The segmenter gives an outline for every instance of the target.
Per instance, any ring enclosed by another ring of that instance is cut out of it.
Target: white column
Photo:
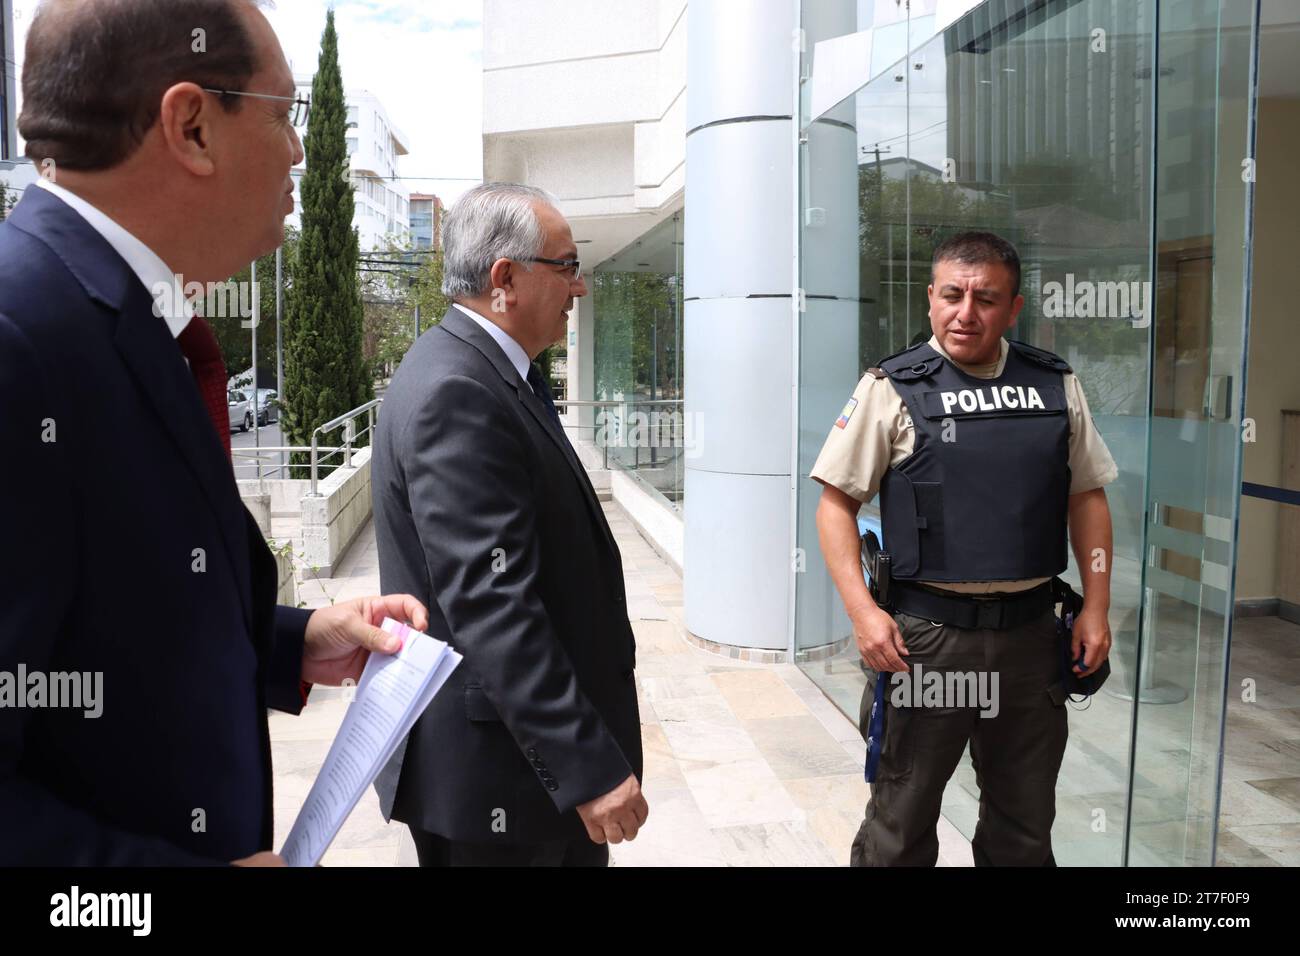
[[[567,398],[576,401],[591,401],[594,396],[594,311],[593,292],[589,291],[588,296],[576,299],[569,318],[568,339]],[[595,410],[589,407],[569,408],[562,417],[571,441],[577,444],[580,440],[589,444],[594,440]],[[588,289],[593,290],[593,282],[588,278]]]
[[[792,591],[791,488],[793,390],[792,323],[794,97],[792,79],[797,6],[789,0],[749,0],[742,8],[726,0],[691,0],[688,11],[687,149],[685,256],[685,409],[697,430],[695,453],[687,458],[685,477],[685,612],[687,629],[702,639],[728,645],[778,650],[788,648]]]

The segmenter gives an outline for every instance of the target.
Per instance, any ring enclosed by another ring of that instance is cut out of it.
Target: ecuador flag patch
[[[854,398],[850,398],[848,402],[844,407],[839,417],[834,424],[836,428],[844,429],[857,406],[859,402]]]

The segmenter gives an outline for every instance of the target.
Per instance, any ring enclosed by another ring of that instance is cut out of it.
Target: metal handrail
[[[597,400],[593,401],[583,400],[555,399],[555,406],[581,408],[585,407],[600,408],[614,408],[650,406],[684,406],[684,399],[645,399]],[[603,463],[602,467],[607,471],[609,467],[609,444],[601,445]],[[635,451],[634,469],[640,469],[640,450],[638,446]],[[573,428],[594,427],[596,426],[569,425]]]
[[[580,407],[615,407],[627,405],[684,405],[684,399],[676,399],[638,400],[634,399],[614,400],[599,400],[593,401],[561,399],[555,399],[555,405],[560,405]]]
[[[284,470],[295,467],[302,467],[288,464],[283,461],[268,461],[269,456],[311,452],[311,446],[272,446],[262,445],[243,448],[236,447],[232,449],[233,464],[238,467],[242,464],[255,465],[257,469],[256,480],[264,478],[263,469],[264,465],[271,474],[278,470]],[[343,446],[321,446],[322,461],[343,450]]]
[[[315,431],[320,432],[333,430],[351,419],[358,417],[362,412],[366,412],[373,408],[380,406],[383,402],[383,398],[376,398],[318,427]]]
[[[261,478],[262,453],[274,454],[310,452],[310,496],[318,497],[319,470],[324,452],[324,459],[342,451],[344,457],[342,467],[351,467],[352,446],[361,435],[374,434],[377,410],[383,403],[383,398],[376,398],[320,426],[313,431],[310,446],[262,446],[250,449],[233,449],[233,457],[256,460],[258,467],[258,478]],[[682,399],[635,399],[584,401],[579,400],[555,399],[555,405],[568,407],[616,408],[650,406],[680,406],[685,403]],[[320,446],[319,439],[324,433],[349,425],[363,415],[367,415],[367,426],[359,434],[352,428],[345,428],[342,446]],[[604,468],[609,468],[609,445],[602,445]]]
[[[273,464],[268,458],[273,455],[280,455],[298,453],[309,453],[312,449],[310,445],[290,446],[261,446],[231,449],[235,465],[256,465],[258,469],[257,479],[263,479],[262,469],[264,466],[270,471],[295,468],[304,466],[277,462]],[[317,446],[320,452],[318,464],[322,468],[330,457],[346,450],[344,445],[337,446]]]
[[[334,430],[342,426],[350,426],[352,422],[363,414],[368,415],[368,426],[361,434],[373,434],[375,426],[375,411],[383,402],[383,398],[376,398],[316,428],[312,433],[310,450],[311,454],[311,489],[309,495],[313,497],[320,497],[317,490],[319,461],[318,454],[318,437],[325,432]],[[344,427],[344,459],[342,467],[351,467],[352,443],[358,438],[353,427]],[[337,448],[329,454],[338,452]]]

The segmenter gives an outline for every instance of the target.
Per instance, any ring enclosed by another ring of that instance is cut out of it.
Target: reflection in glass
[[[1011,336],[1060,354],[1072,365],[1121,475],[1107,490],[1115,529],[1111,613],[1113,678],[1082,712],[1072,713],[1070,743],[1059,778],[1054,850],[1060,864],[1206,864],[1213,856],[1240,474],[1247,219],[1251,187],[1240,174],[1241,157],[1252,155],[1254,5],[1207,0],[1129,4],[1100,0],[982,3],[932,38],[934,4],[914,2],[906,25],[876,2],[859,2],[857,30],[874,28],[874,57],[855,96],[821,117],[801,117],[802,263],[810,300],[832,270],[857,269],[857,370],[832,369],[806,360],[828,335],[853,340],[833,327],[829,311],[811,308],[801,317],[800,460],[804,477],[832,424],[819,392],[831,386],[847,397],[866,366],[930,335],[926,290],[933,247],[953,232],[974,228],[998,232],[1020,249],[1025,308]],[[844,613],[831,611],[825,574],[801,574],[795,639],[801,666],[855,720],[864,683]],[[829,251],[821,211],[848,149],[855,149],[858,240]],[[970,837],[978,816],[978,788],[966,759],[944,794],[943,814]],[[805,480],[800,487],[799,547],[816,555],[815,503],[820,486]],[[810,33],[804,75],[814,75],[816,35]],[[836,125],[854,130],[856,144],[827,132]],[[905,27],[906,46],[885,63]]]
[[[681,289],[684,214],[677,213],[592,270],[592,294],[594,306],[594,400],[607,403],[595,411],[596,444],[607,448],[610,463],[625,469],[675,507],[681,508],[685,445],[690,437],[683,418],[682,310]]]
[[[1150,349],[1153,65],[1153,7],[1084,0],[1043,4],[1002,21],[995,16],[1003,7],[984,3],[936,37],[926,19],[914,14],[908,28],[912,51],[890,63],[876,61],[853,101],[858,170],[859,241],[856,258],[860,281],[858,375],[883,357],[931,335],[926,291],[933,248],[942,239],[965,228],[995,231],[1012,241],[1021,253],[1024,311],[1011,336],[1061,354],[1078,373],[1100,431],[1120,469],[1120,479],[1107,488],[1116,531],[1111,622],[1116,643],[1112,683],[1121,689],[1135,671],[1141,587]],[[1072,734],[1059,780],[1055,854],[1060,863],[1118,864],[1122,861],[1133,707],[1123,696],[1099,695],[1083,713],[1071,713]],[[864,683],[852,643],[830,660],[806,659],[804,668],[855,720]],[[945,793],[944,814],[970,837],[977,821],[979,788],[966,758]],[[797,647],[808,652],[849,637],[846,617],[836,617],[836,629],[800,627]],[[809,134],[804,157],[804,176],[814,179],[830,160],[816,152],[827,142]],[[800,433],[814,458],[832,422],[805,421]],[[810,519],[800,523],[800,545],[817,554],[816,528]],[[806,481],[800,496],[816,499],[820,486]],[[802,341],[819,334],[815,324],[804,320]],[[846,397],[857,383],[854,376],[838,384]],[[1095,47],[1099,28],[1106,37],[1104,54]],[[1091,306],[1077,293],[1092,288]]]

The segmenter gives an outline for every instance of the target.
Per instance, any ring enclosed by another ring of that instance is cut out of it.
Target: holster
[[[861,560],[864,571],[869,576],[869,589],[873,599],[878,606],[889,613],[893,613],[892,560],[889,553],[881,550],[879,540],[873,531],[867,531],[861,540]]]
[[[1072,633],[1074,621],[1083,608],[1083,598],[1059,577],[1054,577],[1051,583],[1054,602],[1062,605],[1057,620],[1058,659],[1060,663],[1060,679],[1048,688],[1048,693],[1054,704],[1060,706],[1073,696],[1089,697],[1099,690],[1109,676],[1111,668],[1107,658],[1094,673],[1081,677],[1074,672],[1075,660],[1072,656]]]

